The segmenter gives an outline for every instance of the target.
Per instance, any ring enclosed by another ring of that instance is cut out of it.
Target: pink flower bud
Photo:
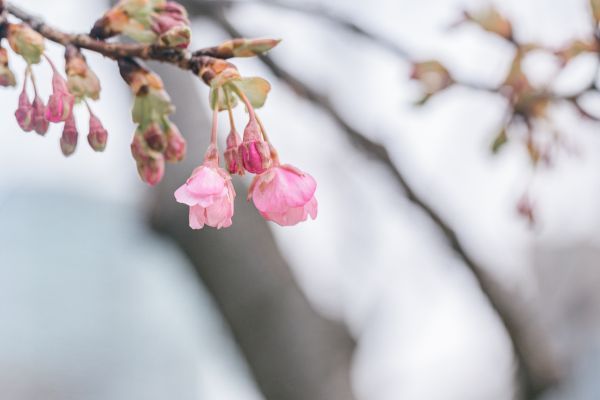
[[[165,149],[167,145],[167,138],[163,131],[161,127],[158,123],[150,123],[142,133],[144,139],[146,143],[151,149],[162,153]]]
[[[243,166],[248,172],[259,174],[263,172],[272,165],[272,161],[270,149],[268,143],[263,140],[259,132],[257,122],[254,120],[250,120],[244,131],[244,138],[242,143],[239,148],[241,155]]]
[[[17,110],[15,112],[15,116],[19,125],[24,131],[28,132],[34,129],[33,116],[33,106],[29,99],[25,89],[24,87],[19,97]]]
[[[108,134],[106,130],[103,126],[101,122],[94,114],[90,114],[89,127],[89,132],[87,136],[88,142],[94,150],[99,152],[104,151],[107,142]]]
[[[33,124],[34,130],[39,134],[44,136],[47,131],[49,126],[49,122],[45,119],[45,112],[46,108],[43,102],[40,97],[36,95],[33,102]]]
[[[227,169],[231,174],[235,174],[244,175],[244,169],[242,164],[241,155],[239,150],[241,139],[239,135],[233,126],[226,140],[227,147],[224,153],[225,162],[226,162]]]
[[[234,205],[235,191],[231,182],[231,178],[226,171],[218,167],[218,163],[215,159],[207,158],[203,164],[194,170],[191,176],[174,194],[177,201],[189,206],[189,224],[192,229],[201,229],[205,225],[218,228],[229,227],[232,223],[232,218],[234,211]]]
[[[168,2],[162,6],[157,8],[157,13],[154,15],[151,27],[153,32],[157,34],[162,45],[172,47],[185,48],[189,45],[191,37],[191,31],[189,27],[189,22],[186,10],[182,5],[174,2]]]
[[[53,92],[49,99],[46,111],[46,119],[51,122],[59,122],[68,120],[72,112],[74,101],[74,96],[69,92],[67,83],[63,77],[55,70],[54,71],[52,81],[52,86]]]
[[[70,115],[65,122],[63,129],[62,135],[60,139],[60,144],[62,152],[65,156],[70,156],[75,150],[77,145],[78,139],[78,132],[73,114]]]
[[[135,134],[131,147],[132,154],[136,162],[138,173],[142,180],[152,186],[154,186],[160,182],[164,174],[165,162],[164,158],[162,154],[149,148],[141,134]]]
[[[305,173],[290,165],[277,165],[256,176],[253,180],[249,190],[248,198],[253,200],[256,207],[265,219],[273,221],[282,226],[290,226],[306,220],[309,214],[313,220],[317,215],[318,204],[314,195],[316,188],[316,182],[309,174]]]
[[[170,123],[169,128],[166,134],[167,138],[167,146],[164,152],[164,156],[166,161],[172,163],[181,161],[185,157],[187,145],[185,138],[181,134],[178,129],[174,124]]]

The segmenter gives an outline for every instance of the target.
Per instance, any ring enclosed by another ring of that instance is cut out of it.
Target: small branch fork
[[[65,46],[71,45],[98,53],[114,60],[125,58],[133,58],[157,61],[174,65],[184,70],[189,70],[198,75],[202,68],[224,57],[220,57],[217,48],[200,49],[196,52],[156,45],[117,43],[111,43],[95,39],[87,34],[77,34],[67,33],[50,26],[40,19],[32,15],[13,4],[0,0],[0,9],[25,23],[49,40]]]

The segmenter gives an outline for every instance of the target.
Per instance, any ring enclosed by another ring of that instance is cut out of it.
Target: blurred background
[[[101,99],[92,106],[110,133],[107,151],[95,154],[81,137],[77,153],[65,160],[59,149],[60,127],[54,126],[45,137],[20,131],[14,117],[19,89],[2,90],[0,153],[0,398],[10,400],[194,400],[455,400],[508,399],[591,400],[600,398],[600,147],[599,124],[582,118],[563,106],[550,111],[576,155],[560,154],[552,168],[533,170],[524,148],[509,142],[499,154],[492,155],[489,148],[505,115],[505,103],[499,94],[460,86],[447,89],[420,108],[412,105],[422,89],[409,78],[412,66],[407,60],[441,59],[456,78],[486,87],[503,81],[515,52],[508,42],[468,25],[449,30],[465,11],[494,5],[513,22],[516,38],[554,48],[592,33],[588,0],[371,0],[280,0],[215,1],[185,0],[193,21],[193,48],[211,46],[234,36],[283,38],[266,60],[235,60],[243,74],[265,76],[274,86],[261,116],[283,160],[311,173],[318,181],[319,218],[288,229],[265,223],[244,196],[250,178],[237,179],[236,213],[232,229],[192,231],[187,226],[187,208],[175,202],[172,193],[202,159],[209,135],[208,89],[197,79],[168,65],[149,64],[162,77],[177,109],[174,119],[190,145],[183,164],[169,167],[163,183],[149,190],[138,178],[129,147],[134,128],[130,115],[131,95],[114,62],[86,51],[86,57],[103,84]],[[110,1],[20,0],[18,5],[66,31],[85,32],[110,5]],[[563,91],[578,90],[595,75],[596,56],[586,54],[571,63],[556,82]],[[555,75],[557,61],[540,55],[523,64],[532,83],[544,83]],[[514,208],[525,190],[535,202],[536,223],[532,228]],[[44,64],[34,67],[44,96],[49,95],[50,68]],[[87,127],[87,114],[81,106],[75,112],[83,134]],[[62,48],[48,43],[48,54],[62,63]],[[22,79],[23,64],[13,56],[10,63]]]

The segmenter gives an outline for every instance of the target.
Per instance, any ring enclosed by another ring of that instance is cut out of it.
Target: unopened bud
[[[77,145],[78,139],[78,132],[73,114],[71,114],[65,122],[63,129],[62,135],[60,139],[60,144],[62,152],[65,156],[71,155],[75,150]]]
[[[164,152],[164,156],[166,161],[172,163],[181,161],[185,157],[187,145],[185,138],[181,134],[177,127],[173,123],[169,123],[169,127],[166,133],[167,141],[167,146]]]
[[[33,108],[33,116],[32,114],[33,121],[33,125],[34,129],[38,134],[43,135],[47,132],[49,125],[48,119],[46,121],[45,114],[46,108],[41,98],[36,95],[32,104]]]
[[[231,131],[227,137],[226,142],[227,147],[224,153],[224,156],[227,169],[231,174],[235,174],[244,175],[244,169],[242,164],[242,160],[239,148],[241,143],[241,139],[239,135],[236,130],[232,127]]]
[[[278,39],[249,39],[238,38],[229,40],[217,46],[215,50],[216,54],[222,57],[250,57],[264,54],[279,44],[282,40]]]
[[[16,86],[16,80],[14,74],[9,68],[8,51],[4,48],[0,47],[0,86],[8,87],[9,86]]]
[[[269,144],[262,139],[256,120],[251,119],[245,129],[243,141],[239,147],[243,166],[248,172],[259,174],[263,172],[272,165],[272,162]]]
[[[66,121],[71,116],[74,103],[74,96],[70,93],[65,79],[60,75],[56,69],[53,70],[52,89],[53,91],[49,99],[46,111],[46,119],[51,122],[55,122]]]
[[[65,67],[67,75],[67,84],[69,92],[74,95],[77,100],[80,100],[86,97],[95,100],[99,98],[101,88],[99,80],[95,73],[90,69],[84,57],[79,50],[79,49],[74,46],[68,45],[65,54],[66,63]]]
[[[165,161],[162,153],[149,149],[143,138],[140,134],[136,134],[131,145],[132,154],[136,162],[138,173],[142,180],[152,186],[153,186],[160,182],[164,174]]]
[[[92,148],[94,150],[98,152],[104,151],[106,146],[108,137],[108,133],[103,126],[101,122],[94,114],[90,114],[89,125],[89,132],[87,136],[88,142]]]
[[[15,116],[19,125],[24,131],[28,132],[34,129],[33,118],[33,106],[28,96],[24,86],[23,89],[19,97],[17,110],[15,112]]]
[[[10,45],[13,50],[24,58],[28,64],[36,64],[40,62],[41,56],[45,50],[44,39],[42,35],[32,29],[28,25],[22,24],[9,24],[8,28],[7,37]]]
[[[158,123],[152,123],[146,127],[141,133],[148,147],[151,149],[162,153],[167,146],[167,138],[161,127]]]

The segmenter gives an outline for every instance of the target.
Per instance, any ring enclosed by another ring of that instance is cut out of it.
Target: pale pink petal
[[[184,184],[177,189],[174,194],[175,198],[177,202],[185,204],[189,206],[193,206],[197,204],[198,203],[196,197],[191,193],[189,191],[186,185],[187,184]]]
[[[318,211],[318,203],[315,197],[314,197],[304,206],[308,213],[314,221],[315,218],[316,219]]]
[[[222,192],[225,185],[225,180],[214,169],[206,167],[200,167],[194,175],[187,180],[186,184],[189,191],[195,195],[202,196],[218,195]]]
[[[316,189],[316,181],[308,174],[300,173],[295,169],[284,166],[275,167],[261,175],[253,182],[251,195],[257,208],[261,211],[266,212],[276,212],[281,213],[290,208],[303,206],[312,198]]]
[[[194,206],[189,208],[189,226],[193,229],[203,229],[205,222],[205,209],[200,206]]]

